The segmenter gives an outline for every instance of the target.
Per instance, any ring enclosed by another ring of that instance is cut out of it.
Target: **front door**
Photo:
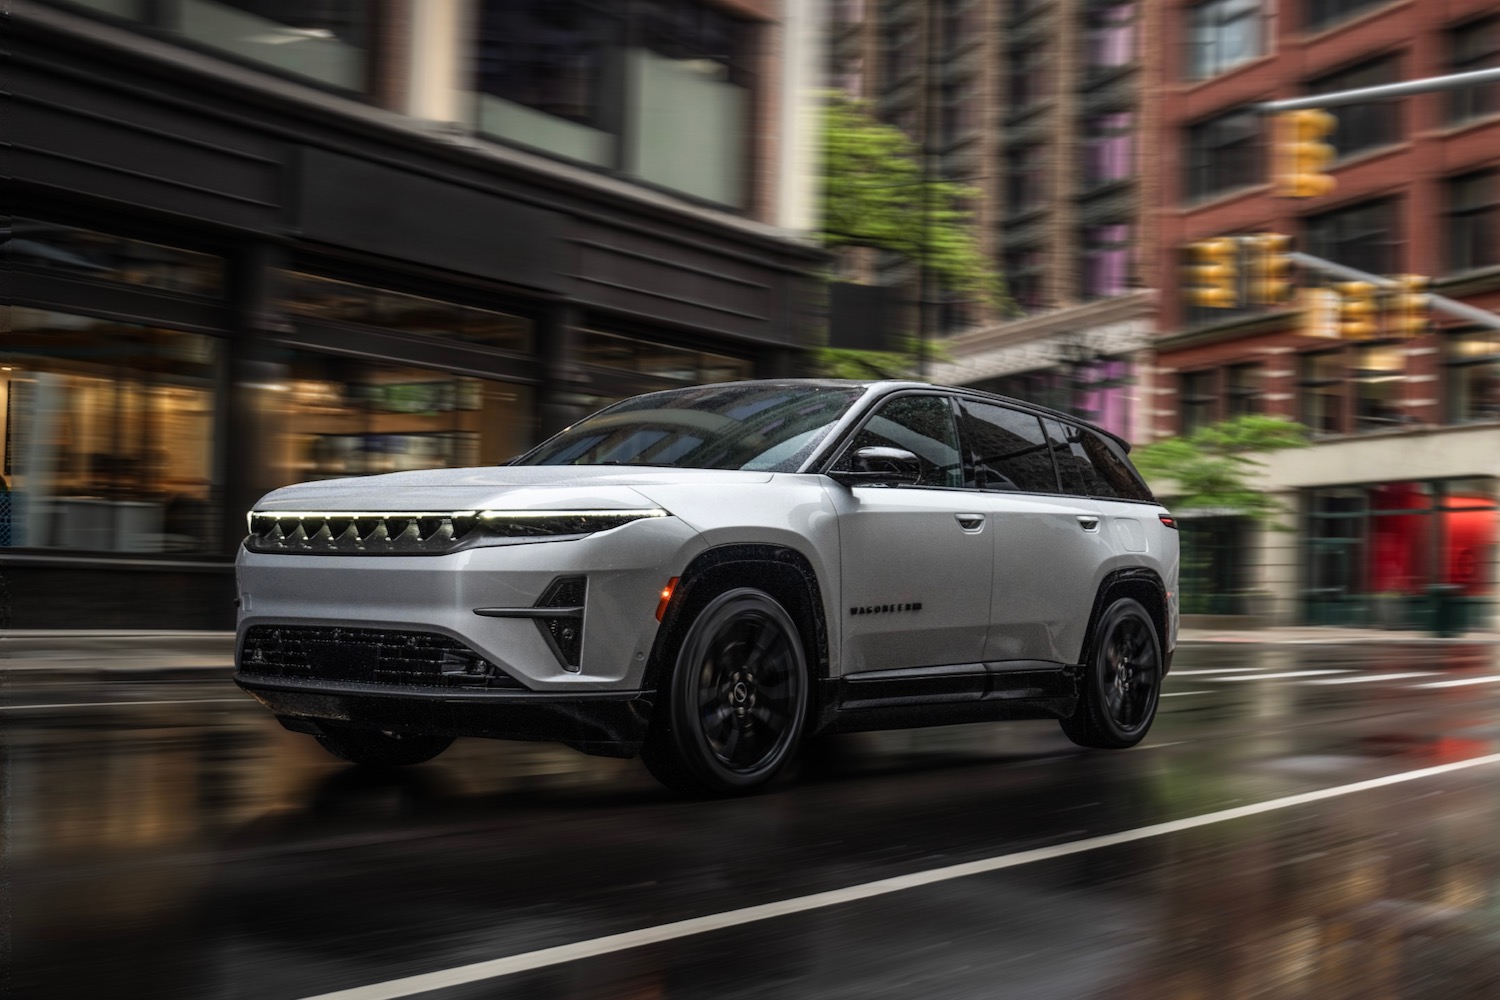
[[[855,449],[870,446],[897,447],[914,453],[922,460],[923,478],[917,485],[893,487],[829,485],[839,520],[843,600],[839,612],[842,622],[845,673],[980,662],[988,626],[993,551],[990,521],[965,488],[952,402],[946,395],[916,392],[887,399],[858,432],[834,467],[846,462]]]

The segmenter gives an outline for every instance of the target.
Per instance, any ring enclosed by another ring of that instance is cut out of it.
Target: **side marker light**
[[[661,591],[659,597],[659,602],[656,609],[655,616],[658,622],[662,621],[670,603],[673,593],[680,578],[674,577],[669,580],[666,585]]]

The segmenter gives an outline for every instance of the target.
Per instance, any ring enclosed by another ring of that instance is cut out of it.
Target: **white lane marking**
[[[198,704],[209,703],[253,703],[253,699],[246,697],[226,698],[215,698],[162,700],[123,701],[90,703],[17,704],[0,706],[0,711],[13,711],[76,708],[90,708],[153,705]]]
[[[887,878],[834,890],[682,920],[505,957],[308,997],[304,1000],[392,1000],[687,937],[882,896],[952,880],[1129,843],[1462,770],[1500,763],[1498,753],[1288,796],[1115,833]]]
[[[1189,690],[1187,691],[1163,692],[1160,697],[1186,696],[1210,694],[1211,692],[1207,690]]]
[[[1239,668],[1219,668],[1196,670],[1172,670],[1168,676],[1172,677],[1244,673],[1251,673],[1261,671],[1264,667],[1243,667]]]
[[[1352,677],[1326,678],[1306,681],[1308,684],[1327,685],[1366,683],[1431,676],[1437,672],[1427,671],[1415,671],[1394,673],[1356,676]]]
[[[1297,678],[1336,674],[1352,673],[1347,669],[1320,669],[1318,670],[1290,671],[1262,674],[1211,678],[1210,681],[1218,683],[1244,681]]]
[[[1500,675],[1488,675],[1483,677],[1467,678],[1414,685],[1411,687],[1420,688],[1443,688],[1465,686],[1490,683],[1500,683]]]

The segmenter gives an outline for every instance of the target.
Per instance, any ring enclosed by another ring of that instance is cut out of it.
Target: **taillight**
[[[1175,530],[1179,528],[1176,520],[1173,516],[1166,514],[1162,514],[1158,516],[1160,521],[1164,526]]]

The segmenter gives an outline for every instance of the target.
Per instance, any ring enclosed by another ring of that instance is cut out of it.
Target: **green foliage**
[[[837,93],[830,95],[824,110],[823,161],[822,167],[824,216],[821,237],[826,246],[837,248],[865,247],[895,252],[924,265],[948,289],[998,299],[1003,291],[981,251],[966,201],[980,197],[977,188],[936,178],[924,183],[920,149],[912,139],[895,127],[881,123],[870,111],[868,104]]]
[[[1006,302],[1004,285],[982,253],[966,202],[981,193],[973,187],[939,179],[924,181],[919,146],[900,129],[879,122],[866,103],[838,93],[829,95],[824,111],[822,243],[835,249],[866,248],[897,253],[916,263],[925,265],[936,283],[951,291],[971,294],[997,304]],[[827,376],[859,379],[912,377],[917,367],[917,346],[914,336],[896,350],[879,352],[825,347],[815,352],[819,370]],[[926,348],[928,361],[948,359],[948,353],[930,340]]]
[[[815,349],[814,353],[820,374],[829,377],[861,380],[878,379],[912,379],[917,377],[917,346],[915,337],[905,338],[897,351],[874,351],[824,347]],[[929,341],[925,347],[928,363],[949,361],[953,358],[945,344]]]
[[[1235,513],[1267,521],[1284,511],[1284,504],[1254,488],[1253,477],[1263,464],[1253,456],[1267,452],[1308,446],[1306,426],[1279,418],[1250,415],[1208,426],[1187,437],[1175,437],[1156,442],[1131,453],[1136,466],[1150,482],[1171,481],[1171,487],[1165,490],[1179,510],[1208,509]]]

